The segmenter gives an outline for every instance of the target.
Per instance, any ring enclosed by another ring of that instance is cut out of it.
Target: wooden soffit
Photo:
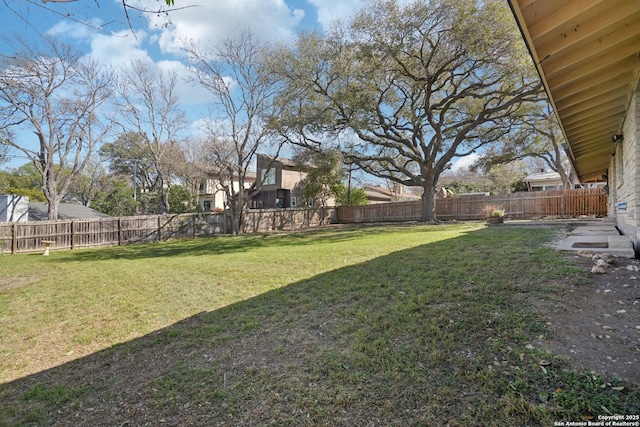
[[[613,148],[612,135],[622,133],[622,127],[632,96],[638,83],[640,70],[640,0],[508,0],[514,15],[552,103],[569,146],[570,155],[575,170],[582,182],[600,180],[608,167]]]

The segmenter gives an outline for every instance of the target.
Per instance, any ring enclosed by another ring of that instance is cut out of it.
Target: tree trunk
[[[421,222],[432,222],[436,220],[435,209],[435,194],[432,188],[423,187],[423,193],[421,197],[422,205]]]
[[[48,219],[51,220],[57,220],[58,218],[58,212],[59,202],[56,201],[52,199],[53,200],[48,200]]]
[[[231,195],[231,199],[229,205],[229,211],[231,219],[232,232],[235,236],[241,234],[242,228],[242,201],[239,196],[239,194]]]
[[[50,170],[46,170],[44,177],[45,184],[43,187],[43,191],[47,200],[48,204],[48,220],[58,220],[58,210],[60,201],[62,197],[59,197],[57,190],[57,183],[54,178],[53,172]]]
[[[238,214],[237,210],[233,209],[231,213],[232,231],[233,235],[239,235],[241,226],[240,222],[240,218]]]
[[[167,214],[170,213],[170,209],[169,196],[168,190],[165,190],[163,187],[160,192],[161,209],[163,214]]]
[[[157,192],[160,204],[160,209],[162,214],[166,214],[170,213],[169,194],[169,189],[165,187],[165,179],[164,174],[159,172],[157,182]]]

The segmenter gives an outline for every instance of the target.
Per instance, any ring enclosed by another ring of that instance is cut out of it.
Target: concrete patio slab
[[[593,225],[583,226],[578,227],[571,232],[572,235],[619,235],[618,231],[614,225],[597,225]]]
[[[583,229],[582,234],[569,236],[558,244],[556,248],[557,251],[585,251],[595,253],[607,253],[613,256],[628,258],[635,258],[635,252],[631,238],[627,236],[620,235],[614,226],[615,233],[605,234],[598,230],[594,230],[593,234],[586,234]]]

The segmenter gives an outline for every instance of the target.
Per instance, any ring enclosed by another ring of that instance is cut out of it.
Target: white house
[[[225,185],[229,185],[229,183],[224,183],[218,178],[214,174],[202,179],[199,189],[198,200],[199,204],[205,212],[218,211],[224,210],[226,206],[226,202]],[[255,184],[256,177],[253,172],[247,172],[244,181],[244,189],[248,190],[251,186]],[[231,184],[236,194],[240,188],[239,180],[236,176],[234,180]]]
[[[562,190],[564,187],[562,180],[558,172],[548,172],[542,171],[527,175],[523,180],[527,186],[528,191],[541,191]]]
[[[28,220],[29,201],[28,197],[16,195],[0,195],[0,222],[27,222]]]

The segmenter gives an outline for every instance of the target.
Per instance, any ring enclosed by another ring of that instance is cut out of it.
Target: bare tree
[[[30,18],[34,13],[42,12],[98,30],[103,30],[103,26],[97,26],[91,18],[92,14],[98,17],[104,14],[97,0],[10,0],[2,0],[2,3],[10,12],[40,33],[41,29],[32,26]],[[140,0],[121,0],[123,12],[129,26],[133,31],[132,12],[148,15],[165,16],[166,22],[162,25],[167,26],[171,25],[170,12],[195,7],[191,5],[176,7],[173,0],[156,0],[160,4],[156,7],[151,7],[144,5],[136,5]],[[107,24],[112,22],[107,20]]]
[[[348,25],[338,25],[325,35],[307,34],[300,37],[294,49],[284,48],[283,53],[274,55],[274,61],[289,81],[287,95],[296,94],[296,100],[279,121],[284,134],[294,143],[313,146],[337,146],[345,152],[345,160],[378,177],[409,186],[422,186],[422,221],[435,220],[435,198],[438,179],[454,159],[474,153],[511,132],[513,113],[539,93],[541,85],[533,67],[528,61],[524,47],[506,4],[500,0],[418,1],[407,3],[392,0],[371,1]],[[336,135],[352,135],[350,146],[338,145]]]
[[[177,168],[177,174],[181,179],[183,183],[191,193],[197,193],[203,180],[210,171],[209,156],[208,152],[210,144],[206,138],[189,138],[184,140],[180,148],[181,150],[183,161]]]
[[[9,146],[10,139],[12,138],[11,132],[7,129],[0,129],[0,165],[7,161],[8,157],[7,157]]]
[[[70,200],[81,204],[84,206],[90,206],[97,196],[111,179],[104,167],[96,157],[87,163],[84,169],[76,178],[70,186],[69,190],[64,199],[66,201]]]
[[[245,193],[247,176],[259,151],[265,151],[270,147],[278,154],[281,144],[270,145],[272,133],[268,125],[268,118],[276,114],[276,106],[273,101],[281,86],[265,66],[266,61],[264,45],[250,31],[243,31],[237,37],[225,39],[220,45],[207,48],[192,42],[185,43],[184,49],[193,69],[195,79],[213,95],[212,118],[207,129],[209,144],[207,152],[212,173],[218,176],[225,193],[229,212],[232,219],[232,229],[235,234],[242,232],[242,215],[248,204],[249,199]]]
[[[75,51],[69,46],[47,36],[41,49],[30,45],[22,40],[17,40],[16,54],[0,57],[0,130],[30,129],[37,138],[33,143],[19,139],[7,139],[5,143],[12,148],[21,151],[34,165],[42,177],[42,189],[49,205],[48,210],[49,219],[58,219],[58,205],[67,192],[71,184],[84,167],[96,146],[108,132],[111,124],[104,121],[105,115],[99,110],[108,100],[111,94],[111,72],[98,65],[96,61]]]
[[[565,140],[555,115],[550,104],[545,99],[529,106],[521,111],[516,127],[517,131],[506,140],[490,149],[478,160],[474,166],[489,170],[494,166],[528,158],[538,160],[547,168],[559,174],[565,188],[572,188],[571,167],[564,145]]]
[[[139,60],[135,60],[130,63],[129,67],[123,70],[122,77],[117,86],[120,100],[118,105],[122,122],[130,126],[140,137],[128,139],[136,151],[146,153],[155,173],[155,190],[159,196],[160,208],[163,213],[168,213],[170,208],[168,197],[170,187],[172,183],[173,171],[175,167],[172,156],[180,143],[179,139],[180,133],[186,126],[186,120],[184,112],[180,109],[176,86],[179,78],[175,72],[154,71],[149,63]]]

